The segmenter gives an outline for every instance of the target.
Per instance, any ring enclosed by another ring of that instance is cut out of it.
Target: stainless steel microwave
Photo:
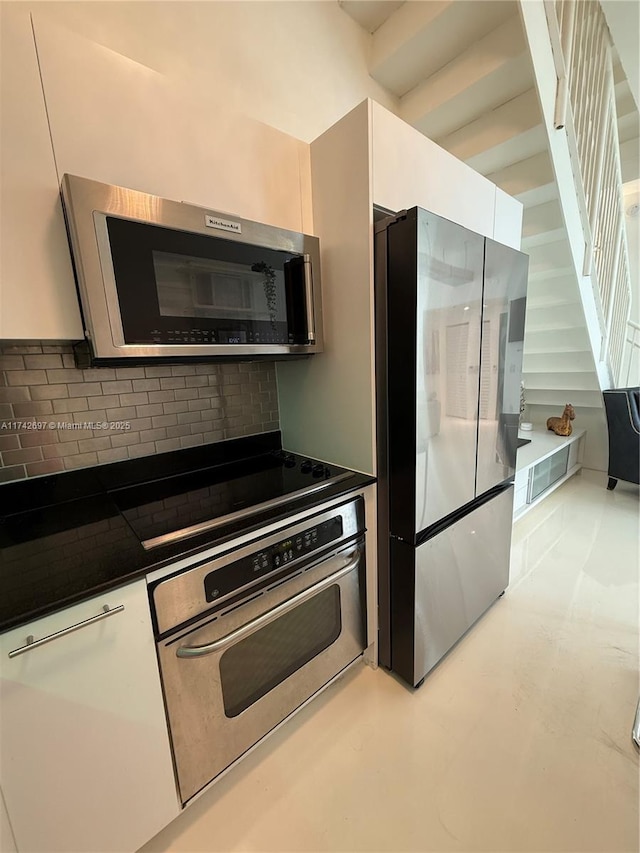
[[[218,357],[248,358],[298,356],[322,351],[322,319],[318,238],[242,219],[232,215],[66,174],[62,183],[62,194],[88,346],[87,357],[92,364],[131,364],[133,360],[208,360]]]

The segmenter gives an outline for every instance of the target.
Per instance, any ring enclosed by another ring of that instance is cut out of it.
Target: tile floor
[[[284,726],[142,849],[144,853],[212,851],[494,851],[638,851],[638,755],[630,737],[638,694],[638,488],[621,482],[615,492],[606,492],[604,474],[586,471],[572,479],[517,523],[514,529],[511,584],[507,592],[415,692],[384,672],[359,665]]]

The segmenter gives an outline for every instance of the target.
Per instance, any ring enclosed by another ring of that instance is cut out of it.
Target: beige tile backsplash
[[[7,481],[148,455],[280,428],[274,367],[272,362],[76,369],[71,346],[41,344],[0,346],[0,483]]]

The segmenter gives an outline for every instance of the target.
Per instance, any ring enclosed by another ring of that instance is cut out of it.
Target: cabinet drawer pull
[[[27,636],[27,641],[25,645],[8,653],[8,657],[12,658],[22,654],[30,650],[43,645],[65,635],[69,634],[86,626],[106,618],[120,612],[124,611],[125,608],[123,604],[112,608],[104,604],[102,612],[85,620],[44,637],[38,640],[34,640],[33,635]]]

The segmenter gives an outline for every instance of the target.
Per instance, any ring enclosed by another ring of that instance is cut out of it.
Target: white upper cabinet
[[[0,683],[0,784],[19,853],[111,851],[132,853],[180,813],[178,803],[145,581],[141,580],[0,635],[1,678]],[[104,606],[123,609],[10,659],[8,653],[25,645],[30,634],[36,641],[102,613]]]
[[[368,105],[365,101],[311,144],[314,231],[320,236],[323,313],[324,352],[308,359],[277,363],[280,422],[283,433],[283,446],[294,451],[368,473],[374,472],[374,430],[372,386],[373,303],[371,298],[372,224],[368,146]]]
[[[51,22],[45,14],[35,14],[34,25],[49,120],[58,171],[185,202],[298,231],[304,230],[301,196],[301,172],[309,167],[304,155],[308,145],[269,126],[206,100],[184,81],[154,69]]]
[[[373,206],[392,212],[419,206],[477,233],[519,249],[522,205],[475,171],[377,103],[366,100],[311,143],[314,232],[320,239],[325,347],[323,355],[299,362],[277,363],[280,418],[284,445],[291,450],[368,473],[376,474],[376,391],[375,332]]]
[[[372,200],[374,204],[394,212],[418,206],[484,236],[492,237],[495,207],[495,185],[402,120],[375,102],[371,102],[372,142]]]
[[[522,234],[523,210],[523,204],[496,186],[494,227],[493,239],[497,242],[515,249],[520,250]]]
[[[84,337],[59,193],[59,185],[38,69],[38,65],[29,12],[24,3],[2,3],[1,7],[0,104],[2,119],[0,134],[2,153],[0,180],[0,340],[22,339],[77,340]]]

